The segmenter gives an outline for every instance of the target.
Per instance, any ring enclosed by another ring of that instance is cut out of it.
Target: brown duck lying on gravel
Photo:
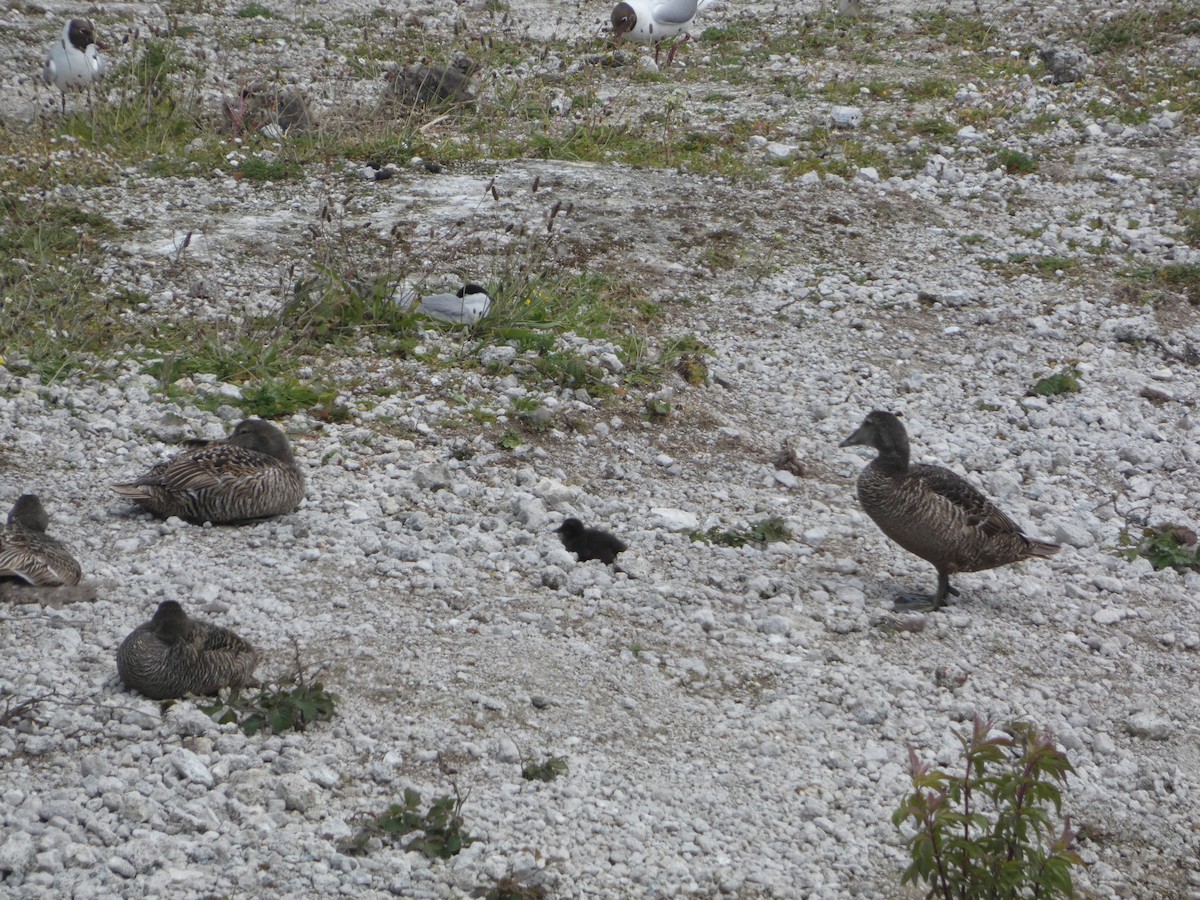
[[[7,525],[0,527],[0,578],[15,577],[36,586],[78,585],[82,575],[80,566],[63,543],[45,534],[50,519],[37,495],[25,494],[18,498],[7,519]]]
[[[1014,522],[964,479],[946,468],[924,464],[910,465],[909,441],[904,426],[894,413],[871,411],[858,429],[839,446],[869,445],[880,453],[862,472],[857,483],[857,494],[864,509],[887,536],[910,552],[935,565],[938,575],[937,591],[932,595],[901,594],[894,605],[897,610],[926,610],[944,607],[947,594],[959,594],[949,583],[950,574],[983,570],[1033,557],[1049,558],[1061,549],[1059,545],[1027,538]]]
[[[134,482],[112,485],[115,491],[163,518],[175,516],[197,523],[232,524],[289,513],[299,505],[304,495],[304,478],[294,459],[287,437],[271,423],[256,418],[239,422],[229,438],[202,443],[152,467],[146,474]]]
[[[152,699],[174,699],[188,694],[211,695],[225,687],[239,688],[251,682],[253,671],[258,661],[258,651],[231,630],[189,618],[177,601],[163,601],[151,619],[134,629],[121,644],[116,657],[119,677],[126,686]]]

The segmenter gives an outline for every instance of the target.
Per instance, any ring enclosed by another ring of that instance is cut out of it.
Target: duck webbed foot
[[[936,593],[925,594],[913,593],[904,593],[897,596],[894,601],[893,610],[897,612],[930,612],[938,610],[945,605],[944,598],[939,598]]]
[[[939,572],[937,592],[930,594],[904,593],[897,596],[893,606],[894,611],[903,612],[928,612],[935,611],[947,605],[945,600],[948,595],[959,596],[959,591],[949,584],[948,575]]]

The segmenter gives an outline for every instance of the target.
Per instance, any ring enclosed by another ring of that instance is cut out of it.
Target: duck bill
[[[840,443],[838,447],[847,447],[859,445],[863,445],[869,443],[865,434],[864,435],[865,426],[861,426],[851,435]]]

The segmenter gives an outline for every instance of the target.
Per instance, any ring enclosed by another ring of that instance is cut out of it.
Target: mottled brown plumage
[[[979,571],[1033,557],[1048,558],[1061,550],[1058,545],[1028,538],[1009,517],[956,473],[944,468],[925,464],[909,465],[909,445],[905,427],[894,414],[874,410],[841,446],[867,445],[879,450],[879,455],[863,470],[858,480],[857,493],[862,506],[884,533],[903,548],[936,566],[939,586],[933,595],[903,595],[895,602],[898,609],[935,609],[944,606],[947,594],[958,594],[949,584],[950,574]]]
[[[39,498],[31,493],[19,497],[8,516],[7,525],[0,527],[0,578],[15,577],[36,586],[78,585],[82,575],[80,566],[63,543],[45,533],[49,523],[49,518]]]
[[[388,72],[385,76],[384,102],[407,108],[445,104],[467,104],[473,99],[472,76],[478,69],[478,65],[468,57],[459,54],[448,66],[421,63],[411,64]]]
[[[211,695],[226,687],[239,688],[251,682],[253,671],[258,661],[258,651],[231,630],[189,618],[177,601],[163,601],[151,619],[134,629],[121,644],[116,657],[119,677],[126,686],[152,699],[169,699],[182,697],[186,694]]]
[[[161,517],[176,516],[197,523],[231,524],[288,513],[296,508],[304,496],[304,478],[294,459],[287,437],[268,421],[252,419],[241,421],[229,438],[200,444],[152,467],[149,472],[134,482],[113,485],[114,490]]]

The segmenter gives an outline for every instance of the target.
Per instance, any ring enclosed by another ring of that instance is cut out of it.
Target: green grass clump
[[[1119,537],[1118,555],[1130,561],[1140,558],[1149,559],[1155,571],[1171,568],[1179,572],[1200,571],[1200,547],[1197,543],[1197,536],[1191,529],[1177,525],[1162,525],[1144,528],[1141,539],[1135,539],[1124,529]]]
[[[295,284],[293,297],[283,310],[282,321],[285,327],[299,336],[321,342],[335,343],[356,338],[364,331],[395,336],[414,336],[418,328],[415,314],[403,308],[393,300],[393,279],[385,274],[368,281],[337,275],[327,269],[319,269],[316,275],[301,279]]]
[[[319,406],[329,409],[336,392],[329,389],[318,389],[290,377],[278,379],[265,380],[243,389],[240,406],[246,414],[264,418],[275,418],[292,414],[298,411]]]
[[[257,18],[269,19],[273,18],[273,13],[270,9],[263,5],[258,3],[251,3],[238,9],[235,13],[236,18],[248,19]]]
[[[937,38],[952,46],[957,46],[977,52],[983,51],[997,41],[997,34],[981,17],[962,15],[942,10],[916,12],[913,16],[914,28],[918,33]]]
[[[244,180],[257,183],[295,180],[301,177],[303,173],[301,166],[296,162],[279,160],[270,160],[259,157],[251,157],[241,162],[239,169]]]
[[[1200,264],[1190,263],[1182,263],[1143,268],[1132,273],[1131,277],[1137,281],[1148,282],[1168,293],[1182,296],[1192,305],[1200,305]]]
[[[420,852],[428,858],[448,860],[476,841],[465,829],[461,811],[464,801],[461,797],[443,796],[433,801],[426,812],[420,812],[421,796],[415,789],[405,789],[402,803],[391,804],[382,814],[370,816],[344,849],[350,853],[365,853],[372,838],[413,836],[405,846],[406,850]]]
[[[997,163],[1009,174],[1023,175],[1035,173],[1038,168],[1037,161],[1031,156],[1021,151],[1013,149],[1001,149],[996,155]]]
[[[335,710],[337,698],[326,692],[321,682],[307,683],[299,675],[272,685],[263,686],[257,693],[246,695],[236,692],[227,699],[201,708],[221,724],[236,723],[247,736],[252,736],[262,730],[278,733],[291,730],[303,731],[313,722],[331,719]]]
[[[792,535],[781,517],[768,517],[753,523],[748,529],[721,529],[717,525],[704,532],[695,532],[690,535],[692,542],[700,541],[723,546],[739,547],[749,544],[764,546],[769,543],[791,539]]]
[[[1082,373],[1072,365],[1068,364],[1054,374],[1039,379],[1032,388],[1031,393],[1038,396],[1054,396],[1069,393],[1075,393],[1081,391],[1080,378]]]
[[[1053,824],[1049,809],[1061,816],[1061,788],[1074,770],[1064,753],[1056,748],[1050,735],[1019,721],[1007,727],[1008,735],[991,737],[992,724],[976,718],[971,734],[958,736],[964,748],[961,774],[932,769],[909,748],[913,788],[891,817],[897,829],[908,825],[916,830],[906,838],[912,861],[901,877],[901,884],[924,882],[933,898],[983,898],[1068,897],[1073,895],[1071,867],[1083,863],[1073,849],[1075,835],[1066,816],[1060,829]]]

